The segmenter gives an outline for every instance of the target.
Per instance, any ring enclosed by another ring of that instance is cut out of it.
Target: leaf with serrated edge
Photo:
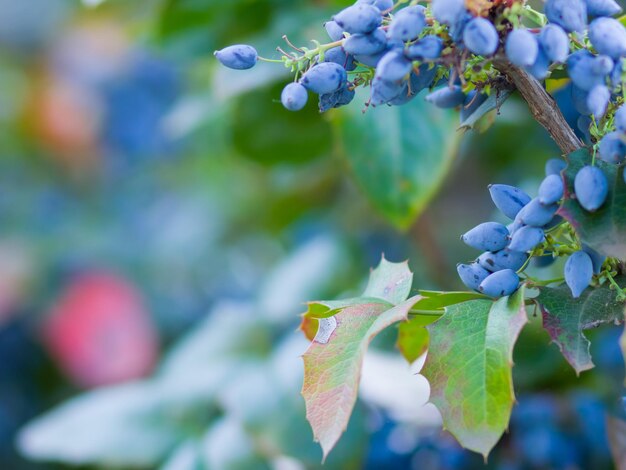
[[[524,289],[520,288],[512,297],[503,298],[495,302],[487,300],[473,300],[448,307],[440,320],[428,327],[430,338],[429,353],[422,373],[429,381],[431,388],[431,400],[442,414],[444,425],[459,441],[464,447],[487,456],[507,428],[514,399],[512,376],[512,354],[514,345],[521,330],[528,321],[524,304]]]
[[[409,269],[407,262],[399,263],[392,263],[388,261],[383,257],[378,267],[371,272],[369,282],[362,297],[372,297],[385,300],[394,305],[396,305],[408,298],[413,280],[413,275]]]
[[[363,359],[369,344],[376,335],[394,323],[407,319],[408,312],[420,297],[416,296],[392,308],[383,303],[360,304],[345,308],[333,317],[336,321],[336,325],[330,335],[326,332],[322,344],[315,339],[303,356],[305,375],[302,393],[306,403],[306,416],[313,429],[315,440],[321,444],[324,460],[347,427],[348,421],[356,400]]]
[[[606,202],[596,211],[592,213],[583,209],[575,198],[573,185],[576,174],[583,166],[591,163],[592,159],[586,148],[569,154],[567,158],[569,164],[564,173],[566,184],[566,195],[563,205],[559,212],[573,227],[582,241],[600,253],[626,261],[626,184],[624,180],[622,167],[604,162],[596,159],[596,166],[604,172],[608,180],[609,190]]]
[[[604,323],[623,323],[626,309],[626,305],[616,300],[616,291],[605,285],[598,288],[589,288],[584,291],[580,298],[574,300],[569,289],[565,284],[555,288],[545,287],[539,288],[540,293],[536,300],[542,310],[543,326],[560,349],[565,358],[575,370],[577,374],[594,367],[590,353],[590,343],[582,331],[596,327]],[[626,286],[626,278],[621,277],[616,280],[621,287]]]

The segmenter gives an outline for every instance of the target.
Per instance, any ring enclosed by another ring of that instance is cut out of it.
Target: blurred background
[[[364,96],[347,108],[320,115],[313,99],[304,112],[290,114],[278,102],[286,76],[281,67],[262,64],[249,73],[220,69],[211,52],[234,42],[254,43],[269,58],[284,33],[295,43],[326,38],[321,23],[350,0],[82,0],[0,0],[0,469],[121,468],[181,470],[271,468],[281,470],[321,468],[321,453],[305,420],[300,390],[305,339],[296,330],[305,300],[355,295],[382,254],[394,262],[409,258],[417,286],[426,289],[460,289],[454,265],[475,255],[459,242],[459,234],[495,214],[485,187],[495,181],[535,190],[547,159],[559,153],[542,129],[531,120],[524,104],[513,98],[463,136],[457,114],[425,105],[421,96],[402,109],[363,110]],[[605,422],[622,392],[624,367],[618,345],[620,327],[605,327],[593,332],[596,370],[577,378],[534,318],[517,345],[514,369],[518,400],[510,429],[486,465],[481,457],[461,450],[451,437],[441,431],[439,413],[428,404],[428,383],[394,351],[394,331],[379,337],[366,361],[360,399],[348,430],[323,468],[497,469],[612,469],[609,442],[626,427],[616,416]],[[557,95],[564,112],[575,119],[565,83]],[[536,266],[548,277],[558,266]]]

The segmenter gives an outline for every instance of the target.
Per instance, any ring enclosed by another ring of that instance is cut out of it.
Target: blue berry
[[[425,97],[426,101],[432,103],[438,107],[443,108],[454,108],[462,105],[465,99],[465,96],[460,86],[456,85],[451,86],[446,86],[432,92]]]
[[[332,108],[337,108],[348,104],[354,99],[355,95],[354,90],[350,90],[346,82],[342,87],[335,91],[327,94],[323,94],[319,96],[319,111],[323,113],[327,111]]]
[[[538,80],[543,80],[549,75],[550,60],[544,51],[542,46],[539,45],[537,57],[534,63],[530,66],[525,68],[529,73]]]
[[[457,267],[457,272],[460,278],[465,285],[469,288],[473,290],[478,290],[480,285],[491,273],[482,267],[477,263],[468,264],[459,264]]]
[[[483,253],[478,259],[478,263],[483,267],[489,271],[494,272],[506,269],[510,269],[517,271],[522,268],[528,258],[527,254],[523,252],[512,251],[509,249],[505,249],[495,253],[487,252]]]
[[[545,166],[545,170],[546,176],[554,174],[555,175],[560,175],[563,170],[567,167],[567,163],[564,160],[556,158],[552,158],[547,161]]]
[[[604,84],[605,76],[596,72],[599,68],[601,61],[595,61],[596,58],[586,50],[582,49],[570,55],[567,61],[568,71],[570,77],[575,86],[583,90],[587,91],[591,90],[594,86]]]
[[[555,24],[547,24],[542,30],[539,36],[539,41],[546,55],[551,61],[561,63],[565,62],[569,53],[569,39],[566,32],[559,26]]]
[[[466,13],[465,0],[432,0],[432,12],[435,19],[441,23],[452,25],[461,19]]]
[[[381,11],[372,5],[364,3],[358,3],[346,8],[334,16],[333,19],[345,32],[352,34],[365,34],[374,31],[382,22],[382,18]]]
[[[407,91],[406,84],[401,81],[388,81],[376,76],[372,81],[371,85],[370,106],[377,106],[388,103],[402,95],[403,92]]]
[[[373,55],[384,51],[387,45],[387,39],[385,33],[381,29],[377,29],[368,34],[353,34],[344,41],[343,47],[346,52],[353,55]]]
[[[600,169],[594,166],[585,166],[576,175],[574,183],[575,193],[579,203],[585,209],[590,212],[594,212],[602,206],[606,200],[608,193],[608,183],[605,175]]]
[[[606,261],[607,257],[599,253],[584,243],[582,246],[583,251],[587,253],[592,261],[593,269],[594,274],[598,275],[601,271],[604,263]]]
[[[346,54],[342,47],[338,47],[340,46],[327,50],[324,54],[324,62],[333,62],[340,65],[348,71],[354,70],[356,67],[353,56]]]
[[[259,58],[256,50],[254,47],[247,45],[233,45],[214,52],[214,55],[221,64],[229,68],[239,70],[243,70],[253,68]]]
[[[583,0],[547,0],[545,4],[544,11],[549,21],[560,26],[568,32],[583,32],[587,24],[587,11],[586,6]]]
[[[578,251],[571,255],[566,262],[564,270],[565,280],[574,298],[579,298],[583,291],[590,285],[593,275],[593,264],[589,255],[583,251]]]
[[[516,230],[512,237],[508,248],[513,251],[524,252],[530,251],[545,240],[544,230],[539,227],[524,226],[517,230]]]
[[[291,83],[286,85],[281,94],[281,102],[286,109],[292,111],[298,111],[304,108],[308,99],[308,94],[305,87],[298,83]]]
[[[406,58],[401,50],[391,50],[385,54],[378,64],[376,70],[375,76],[383,80],[392,82],[401,80],[411,72],[413,66],[411,61]]]
[[[498,298],[511,295],[519,288],[520,280],[516,272],[510,269],[506,269],[491,274],[480,284],[479,289],[480,292],[491,297]]]
[[[487,99],[488,97],[487,95],[482,93],[478,94],[476,90],[471,90],[465,98],[461,111],[460,115],[461,121],[463,121],[470,117]]]
[[[538,191],[538,198],[540,203],[544,205],[550,205],[555,203],[562,199],[564,194],[564,186],[563,181],[560,175],[554,175],[554,174],[546,177],[541,184]]]
[[[513,186],[501,184],[494,184],[489,186],[490,195],[496,207],[507,217],[511,219],[515,219],[520,210],[531,201],[531,198],[522,190]]]
[[[626,55],[626,30],[620,22],[612,18],[606,17],[601,17],[592,21],[589,28],[589,38],[593,46],[600,54],[604,54],[616,59]]]
[[[626,133],[626,105],[622,104],[615,113],[614,118],[615,126],[618,131],[622,133]]]
[[[490,56],[496,52],[499,42],[498,34],[493,24],[484,18],[478,17],[469,21],[465,27],[463,33],[463,41],[466,47],[472,52],[479,55]]]
[[[344,39],[344,32],[342,27],[338,25],[335,21],[331,20],[324,23],[324,27],[326,30],[328,35],[332,41],[338,41]]]
[[[388,50],[384,49],[374,54],[354,54],[354,60],[366,66],[375,68],[378,64],[387,51]]]
[[[613,16],[621,12],[623,10],[618,3],[614,0],[585,0],[586,5],[588,14],[591,16],[599,17],[600,16]]]
[[[439,58],[443,49],[443,41],[438,37],[434,35],[427,35],[407,48],[406,53],[407,58],[414,60],[433,60]]]
[[[426,19],[423,10],[425,9],[420,6],[410,6],[400,10],[393,18],[389,26],[388,33],[389,38],[404,41],[408,41],[416,39],[420,34],[426,25]]]
[[[301,83],[304,87],[313,92],[319,94],[324,94],[333,92],[340,88],[347,79],[347,74],[345,69],[341,66],[332,62],[324,62],[316,65],[311,68],[302,76]]]
[[[600,140],[598,148],[598,158],[608,163],[621,164],[626,156],[626,144],[623,134],[617,131],[615,131],[607,134]]]
[[[359,0],[355,3],[365,3],[373,6],[377,8],[382,12],[384,12],[392,8],[393,6],[393,0]]]
[[[494,222],[487,222],[479,225],[461,236],[461,240],[468,245],[479,250],[495,252],[504,249],[508,243],[509,231],[504,225]]]
[[[539,47],[535,35],[526,29],[515,29],[507,37],[505,47],[506,56],[514,65],[521,66],[530,66],[534,64],[537,58],[539,51]]]
[[[558,209],[558,205],[554,204],[549,205],[545,205],[540,202],[539,198],[535,198],[528,203],[517,215],[516,220],[517,221],[525,225],[536,227],[543,227],[551,221]]]
[[[614,61],[609,56],[605,55],[597,55],[593,60],[591,69],[594,74],[600,76],[605,77],[611,73],[614,68]]]
[[[597,120],[601,119],[605,114],[610,100],[611,94],[608,88],[604,85],[595,85],[589,92],[587,98],[587,106],[594,117]]]

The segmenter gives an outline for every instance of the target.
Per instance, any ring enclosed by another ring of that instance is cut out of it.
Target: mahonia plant
[[[614,0],[546,0],[543,12],[535,10],[523,0],[433,0],[429,2],[402,0],[359,0],[324,23],[329,42],[313,41],[314,48],[298,47],[285,38],[288,50],[279,47],[280,59],[261,58],[251,45],[233,45],[214,54],[227,68],[251,69],[259,60],[280,63],[292,72],[295,80],[284,87],[280,101],[288,111],[302,110],[312,93],[318,96],[320,112],[350,104],[357,88],[370,89],[366,108],[407,105],[426,89],[425,100],[441,108],[459,108],[463,123],[472,123],[499,106],[515,88],[528,103],[534,117],[545,127],[564,154],[546,162],[546,175],[533,198],[520,189],[506,184],[489,185],[493,203],[511,223],[484,222],[460,237],[466,244],[482,252],[475,260],[458,265],[457,272],[469,292],[421,292],[409,298],[412,276],[406,265],[381,261],[362,297],[347,300],[312,302],[303,317],[302,329],[313,342],[304,356],[305,374],[303,391],[308,418],[326,457],[345,429],[356,399],[362,359],[372,337],[399,321],[398,348],[410,362],[429,350],[422,374],[430,381],[432,401],[442,413],[445,428],[454,434],[463,446],[487,456],[507,428],[514,397],[511,371],[513,346],[527,319],[526,307],[537,306],[542,313],[543,325],[577,373],[593,368],[585,330],[603,323],[624,321],[626,298],[626,171],[621,167],[626,157],[626,124],[625,85],[626,30],[617,16],[622,10]],[[578,135],[568,125],[544,86],[553,77],[571,81],[571,98],[578,113]],[[567,258],[561,279],[537,279],[525,272],[532,263],[550,264],[560,257]]]

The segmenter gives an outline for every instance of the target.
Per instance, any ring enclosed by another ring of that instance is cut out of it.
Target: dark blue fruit
[[[545,237],[544,230],[538,227],[525,226],[517,230],[516,230],[512,237],[508,248],[513,251],[526,252],[533,250],[538,245],[543,242]]]
[[[247,45],[233,45],[214,52],[214,55],[221,64],[232,69],[243,70],[253,68],[259,58],[256,50],[254,47]]]
[[[489,191],[492,199],[496,207],[506,216],[511,219],[515,219],[520,210],[531,201],[531,198],[522,190],[513,186],[501,184],[493,184],[489,186]]]
[[[465,285],[469,288],[473,290],[478,290],[480,285],[491,273],[483,268],[477,263],[473,263],[471,264],[459,264],[457,267],[457,271],[460,278]]]
[[[554,174],[546,177],[541,184],[538,191],[538,198],[540,203],[544,205],[550,205],[555,203],[562,199],[564,194],[564,186],[563,181],[560,175],[554,175]]]
[[[574,298],[579,298],[583,291],[590,285],[593,275],[593,264],[590,256],[585,251],[578,251],[571,255],[568,259],[565,265],[564,272],[565,280],[571,291]]]
[[[608,183],[605,175],[600,169],[594,166],[584,166],[577,174],[574,182],[575,194],[581,206],[588,211],[593,212],[600,208],[606,200],[608,193]]]
[[[436,90],[425,97],[425,100],[441,108],[454,108],[462,105],[465,99],[465,96],[460,86],[454,84],[452,87],[448,86]]]
[[[528,258],[527,254],[523,252],[512,251],[509,249],[505,249],[495,253],[487,252],[483,253],[478,259],[478,263],[487,270],[494,272],[506,269],[510,269],[517,271],[522,268]]]
[[[314,66],[303,75],[300,82],[304,87],[313,92],[319,94],[324,94],[334,92],[346,82],[347,76],[346,70],[338,64],[331,62],[324,62]]]
[[[487,222],[482,224],[481,224],[464,234],[461,238],[467,245],[482,251],[490,251],[495,252],[505,248],[508,243],[509,231],[504,225],[494,222]]]
[[[381,11],[372,5],[364,3],[359,3],[346,8],[334,16],[333,19],[345,32],[352,34],[363,34],[372,32],[381,24],[382,20]]]
[[[539,198],[535,198],[524,207],[517,215],[516,220],[517,221],[525,225],[536,227],[543,227],[551,221],[558,209],[558,205],[554,204],[549,205],[545,205],[540,202]]]
[[[497,298],[507,296],[512,294],[519,288],[520,281],[519,277],[516,272],[510,269],[506,269],[494,273],[490,275],[480,284],[479,289],[480,292],[491,297]]]
[[[300,83],[291,83],[286,85],[281,94],[281,102],[286,109],[292,111],[298,111],[304,108],[308,99],[308,94],[306,89]]]

